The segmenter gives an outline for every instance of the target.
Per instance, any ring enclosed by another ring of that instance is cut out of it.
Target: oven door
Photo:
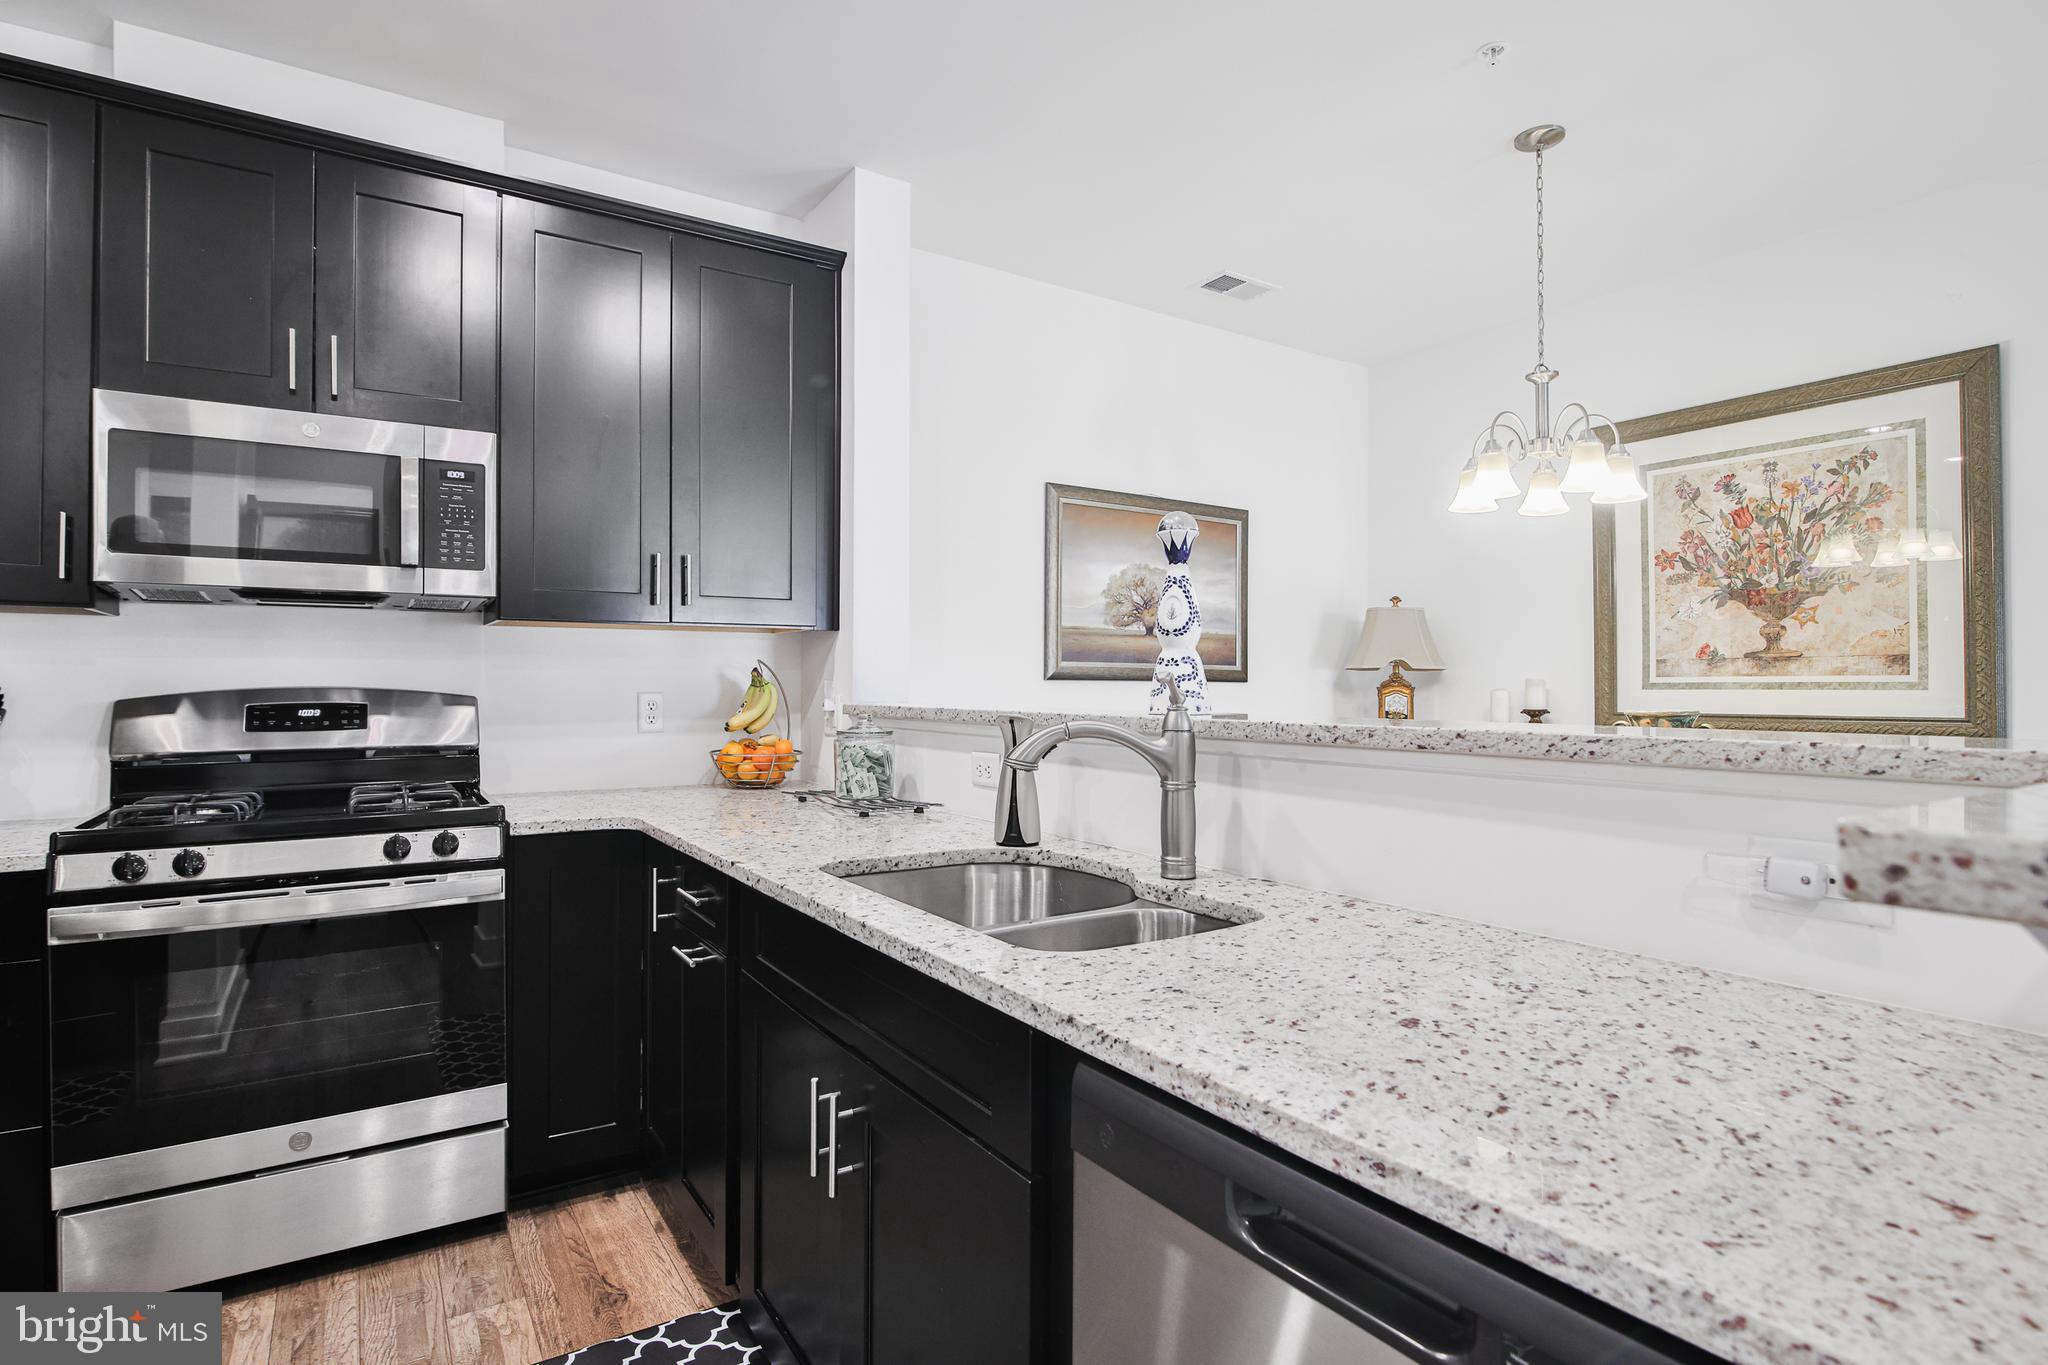
[[[505,902],[501,868],[420,877],[54,908],[48,918],[52,1068],[52,1205],[61,1210],[502,1121],[505,1116]]]
[[[416,425],[101,390],[94,395],[94,580],[107,584],[221,589],[258,601],[263,593],[381,596],[421,591],[420,476],[425,431]],[[176,592],[133,594],[179,600]]]

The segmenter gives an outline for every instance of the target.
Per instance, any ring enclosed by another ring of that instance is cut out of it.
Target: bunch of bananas
[[[776,685],[764,677],[757,667],[752,673],[750,682],[738,710],[725,721],[724,729],[729,733],[742,732],[758,734],[774,721],[780,702],[780,696]]]

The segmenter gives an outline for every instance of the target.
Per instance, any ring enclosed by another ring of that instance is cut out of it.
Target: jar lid
[[[893,734],[892,730],[881,727],[870,717],[864,715],[857,718],[853,724],[837,730],[836,735],[842,737],[849,736],[863,738],[885,737]]]

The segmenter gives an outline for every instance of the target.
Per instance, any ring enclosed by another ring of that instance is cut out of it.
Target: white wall
[[[484,626],[473,616],[290,607],[222,607],[126,604],[119,617],[0,613],[0,683],[9,714],[0,727],[0,819],[74,820],[96,811],[105,801],[107,728],[113,701],[122,697],[230,687],[329,685],[409,688],[473,694],[480,698],[487,791],[498,792],[714,782],[708,759],[755,658],[764,658],[793,690],[802,691],[800,636],[733,632]],[[664,693],[665,731],[642,736],[634,726],[635,693]]]
[[[1235,506],[1249,511],[1249,683],[1212,686],[1215,709],[1311,719],[1356,709],[1355,688],[1340,701],[1332,670],[1353,644],[1364,603],[1366,376],[1362,368],[922,251],[913,253],[910,280],[912,393],[910,532],[918,554],[910,591],[913,666],[905,696],[864,695],[851,700],[1143,710],[1150,683],[1042,680],[1043,484],[1052,481]]]
[[[2031,512],[2048,494],[2048,464],[2034,441],[2048,430],[2039,395],[2048,378],[2048,272],[2040,261],[2040,224],[2048,218],[2048,167],[2037,166],[1957,192],[1897,205],[1881,199],[1808,217],[1826,225],[1770,246],[1688,267],[1667,279],[1592,301],[1551,302],[1548,346],[1559,398],[1603,408],[1619,420],[1994,343],[2003,347],[2009,733],[2048,736],[2048,634],[2038,628],[2048,610],[2048,562],[2024,538]],[[1591,522],[1582,506],[1570,517],[1458,516],[1444,513],[1471,439],[1497,409],[1526,406],[1532,340],[1518,300],[1506,300],[1507,326],[1451,346],[1373,366],[1369,581],[1374,597],[1396,592],[1425,609],[1450,669],[1419,681],[1420,714],[1454,721],[1484,717],[1489,689],[1546,676],[1557,722],[1591,722],[1593,711]]]

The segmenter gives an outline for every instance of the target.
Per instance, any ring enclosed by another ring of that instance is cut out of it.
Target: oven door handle
[[[143,900],[50,908],[47,918],[47,942],[52,945],[321,920],[503,900],[506,874],[498,868],[419,877],[193,896],[171,900]]]

